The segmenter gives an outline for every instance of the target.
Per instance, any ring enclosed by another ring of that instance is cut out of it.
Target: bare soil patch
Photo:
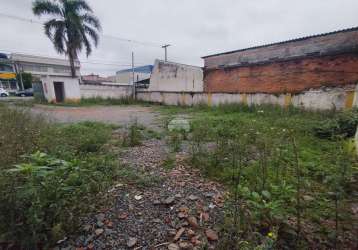
[[[158,129],[161,125],[160,118],[160,114],[152,109],[154,108],[135,105],[125,106],[101,106],[79,107],[64,107],[58,106],[36,105],[29,110],[35,114],[39,114],[47,118],[52,121],[62,123],[71,123],[87,121],[93,121],[119,125],[123,126],[127,125],[136,120],[140,125],[154,129]]]
[[[167,147],[164,141],[152,139],[145,142],[140,146],[128,149],[120,155],[122,161],[132,168],[139,172],[143,172],[157,180],[141,187],[130,183],[125,184],[119,183],[109,191],[109,197],[114,201],[110,207],[106,207],[84,220],[83,225],[83,232],[80,236],[71,238],[61,245],[65,247],[75,247],[79,249],[200,249],[204,246],[214,250],[217,243],[217,226],[222,219],[222,210],[224,193],[223,187],[216,183],[203,179],[198,172],[187,167],[185,163],[186,155],[177,154],[175,166],[172,170],[164,170],[161,166],[167,154]]]

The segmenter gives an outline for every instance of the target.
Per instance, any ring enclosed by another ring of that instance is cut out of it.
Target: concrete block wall
[[[358,91],[356,85],[349,85],[344,87],[325,88],[310,90],[295,94],[278,94],[256,93],[251,94],[243,93],[202,93],[174,92],[144,91],[137,92],[136,97],[138,100],[169,105],[193,106],[194,105],[205,104],[211,106],[216,106],[222,104],[227,104],[238,103],[250,105],[256,105],[269,104],[278,105],[284,107],[291,105],[297,107],[313,110],[324,110],[339,109],[337,110],[348,109],[354,107],[358,107]]]
[[[203,92],[203,71],[200,67],[182,64],[170,62],[160,61],[162,60],[156,60],[154,66],[150,79],[149,91],[164,91],[168,92],[172,91],[181,92]]]
[[[109,98],[118,99],[131,97],[133,89],[131,85],[89,85],[81,84],[80,87],[81,94],[82,98],[105,98],[103,99]]]
[[[81,98],[81,95],[79,82],[79,78],[64,77],[58,76],[44,76],[39,79],[41,80],[44,92],[44,96],[47,101],[51,103],[56,102],[56,96],[54,86],[54,82],[62,82],[64,87],[64,101],[67,102],[79,102]]]

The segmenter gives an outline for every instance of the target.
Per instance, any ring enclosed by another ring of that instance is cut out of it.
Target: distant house
[[[203,71],[201,67],[166,61],[157,59],[154,63],[154,66],[150,65],[134,68],[134,82],[138,91],[165,92],[203,92]],[[116,77],[117,82],[122,83],[128,83],[131,85],[133,81],[133,73],[132,69],[126,69],[117,72]]]
[[[5,54],[0,53],[0,88],[2,88],[8,91],[9,92],[15,92],[20,89],[19,88],[16,78],[16,71],[14,65],[12,61],[7,58],[9,57]]]
[[[108,77],[102,77],[98,75],[94,74],[89,74],[91,75],[87,75],[81,76],[81,83],[84,84],[90,84],[97,85],[105,83],[109,83],[113,82],[113,79]]]
[[[140,82],[144,80],[148,80],[150,77],[153,69],[153,65],[148,65],[144,66],[136,67],[134,69],[134,82]],[[131,69],[127,69],[121,70],[116,72],[116,82],[119,83],[123,83],[132,84],[133,80],[133,69],[129,68]]]
[[[76,73],[77,77],[72,78],[70,64],[68,60],[53,58],[30,55],[22,54],[12,54],[10,58],[19,72],[24,72],[31,73],[34,77],[38,79],[34,89],[35,93],[41,93],[48,102],[76,102],[80,100],[81,96],[79,84],[80,80],[80,62],[75,60]]]

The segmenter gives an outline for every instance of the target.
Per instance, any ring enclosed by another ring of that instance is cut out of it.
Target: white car
[[[8,97],[9,95],[9,94],[5,89],[1,88],[0,89],[0,97]]]

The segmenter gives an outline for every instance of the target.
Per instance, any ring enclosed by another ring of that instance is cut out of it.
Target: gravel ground
[[[80,107],[62,107],[56,106],[36,105],[29,110],[34,114],[38,114],[43,116],[51,121],[62,123],[72,123],[84,121],[94,121],[125,126],[136,120],[139,124],[152,129],[157,129],[161,127],[160,114],[149,107],[138,106],[134,105],[128,106],[102,106]]]
[[[124,184],[119,183],[109,191],[109,195],[114,201],[112,206],[105,208],[83,220],[83,231],[81,235],[74,237],[70,237],[56,249],[167,249],[173,250],[180,249],[201,249],[206,246],[210,249],[214,249],[218,240],[217,226],[222,219],[223,189],[220,185],[203,179],[197,171],[190,170],[185,164],[185,154],[177,154],[175,167],[171,170],[164,170],[161,166],[167,155],[167,148],[163,140],[150,140],[137,147],[131,148],[119,155],[127,165],[135,170],[147,173],[148,176],[156,177],[159,181],[145,187],[140,187],[136,185]]]

